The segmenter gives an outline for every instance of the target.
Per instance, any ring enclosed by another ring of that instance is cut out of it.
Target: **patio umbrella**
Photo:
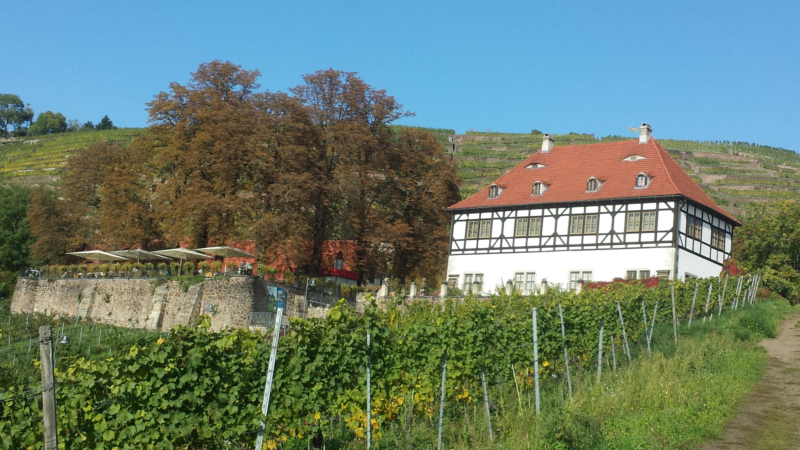
[[[171,258],[140,249],[134,249],[132,250],[122,250],[110,252],[113,254],[131,259],[131,260],[135,258],[137,262],[142,260],[146,261],[151,260],[166,261]]]
[[[179,276],[182,270],[183,260],[195,260],[211,258],[208,255],[190,250],[185,248],[173,248],[175,249],[170,249],[155,251],[153,253],[171,258],[180,260]]]
[[[195,250],[217,256],[221,256],[225,259],[229,257],[251,258],[255,258],[257,257],[249,253],[233,247],[225,246],[217,246],[213,247],[199,248]]]
[[[124,257],[110,253],[98,250],[90,250],[92,251],[69,252],[65,254],[71,255],[78,256],[85,259],[94,260],[97,265],[101,261],[126,261],[129,259]]]

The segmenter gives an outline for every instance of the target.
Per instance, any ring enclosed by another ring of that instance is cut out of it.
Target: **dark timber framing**
[[[681,195],[672,196],[642,197],[574,202],[546,203],[492,207],[471,208],[452,210],[451,222],[450,255],[568,251],[580,251],[641,248],[678,248],[719,265],[722,265],[714,257],[721,253],[724,260],[730,256],[729,252],[712,248],[710,242],[701,242],[690,238],[679,229],[680,214],[696,210],[705,227],[718,227],[725,231],[725,236],[728,241],[732,238],[733,224],[719,214]],[[578,214],[569,214],[574,207],[584,207],[584,214],[612,215],[612,222],[609,232],[601,233],[598,219],[598,233],[569,235],[569,218],[564,235],[558,233],[558,222],[560,218]],[[456,224],[461,221],[488,219],[481,214],[476,218],[469,219],[469,214],[490,213],[490,219],[501,221],[499,236],[477,239],[455,239],[453,235]],[[544,234],[544,222],[541,236],[515,237],[517,212],[541,210],[541,215],[529,215],[519,217],[552,217],[555,222],[553,233],[548,235]],[[643,209],[643,204],[656,203],[657,219],[656,231],[627,232],[627,213],[635,211],[653,211],[653,209]],[[658,218],[663,210],[673,212],[672,226],[667,230],[658,230]],[[507,220],[513,221],[510,237],[505,235]],[[622,232],[616,232],[614,224],[622,219]],[[597,206],[598,212],[586,212],[585,207]],[[515,240],[526,239],[525,245],[515,245]],[[480,248],[480,241],[489,241],[485,248]],[[467,241],[473,242],[476,248],[467,248]],[[628,235],[638,235],[634,242]],[[538,244],[531,245],[531,240],[538,240]],[[671,208],[667,202],[674,202]],[[647,235],[648,240],[640,240]]]

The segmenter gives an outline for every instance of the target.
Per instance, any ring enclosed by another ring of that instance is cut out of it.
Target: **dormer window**
[[[598,191],[601,185],[601,183],[596,178],[592,177],[587,181],[587,187],[586,191],[589,192],[594,192]]]
[[[639,160],[643,160],[647,159],[647,158],[640,155],[634,155],[631,155],[623,159],[622,161],[630,162],[634,162]]]
[[[500,195],[501,191],[501,189],[497,186],[496,185],[492,185],[489,189],[489,198],[496,198]]]
[[[542,195],[546,191],[548,186],[539,181],[536,182],[532,184],[532,195],[537,196]]]
[[[648,187],[651,180],[651,178],[646,175],[647,174],[641,173],[636,176],[636,182],[635,187],[638,188],[646,188]]]
[[[539,169],[544,168],[547,166],[539,163],[534,163],[524,167],[527,169]]]

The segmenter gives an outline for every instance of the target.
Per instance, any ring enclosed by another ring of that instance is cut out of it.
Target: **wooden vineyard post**
[[[726,274],[725,281],[723,287],[722,298],[722,302],[724,303],[726,295],[727,286],[728,282],[728,274]]]
[[[656,301],[654,308],[654,311],[648,335],[647,334],[648,350],[649,350],[652,339],[652,335],[654,327],[655,318],[656,318],[658,302]]]
[[[519,409],[518,414],[519,416],[522,412],[523,410],[523,405],[521,400],[521,396],[517,379],[514,365],[512,363],[511,368],[512,374],[514,381],[516,391],[518,398]]]
[[[741,274],[739,277],[739,281],[736,294],[736,308],[738,309],[739,306],[741,302],[742,289],[744,286],[744,278]]]
[[[598,354],[597,371],[597,382],[599,383],[601,379],[602,365],[603,336],[604,326],[604,319],[605,318],[601,317],[600,329],[599,334]]]
[[[367,324],[367,359],[366,382],[367,386],[366,409],[366,446],[367,450],[371,450],[371,344],[370,340],[371,336],[369,328]]]
[[[44,432],[45,446],[45,450],[58,450],[56,408],[55,397],[55,383],[53,369],[53,347],[52,331],[49,325],[40,326],[39,335],[42,385]]]
[[[617,370],[616,354],[615,345],[612,335],[612,353],[613,367],[615,374]]]
[[[629,344],[627,339],[626,332],[624,324],[623,317],[621,310],[620,302],[617,302],[619,317],[623,335],[624,349],[630,365],[632,361],[629,348]]]
[[[537,314],[537,308],[533,307],[532,312],[533,340],[534,371],[535,395],[535,410],[538,417],[540,410],[539,371],[538,346]]]
[[[485,376],[485,370],[483,366],[481,368],[481,378],[483,390],[483,394],[486,412],[487,418],[487,424],[490,442],[493,442],[493,435],[491,423],[491,419],[487,388]],[[537,403],[537,410],[538,408],[538,401]]]
[[[643,318],[643,322],[646,341],[648,353],[649,356],[652,356],[649,336],[648,329],[648,325],[646,315],[646,309],[644,300],[642,298]]]
[[[675,344],[677,345],[678,341],[677,330],[677,316],[675,303],[674,282],[671,286],[671,294],[673,323],[674,335]]]
[[[706,302],[705,306],[705,310],[703,319],[703,323],[705,323],[708,315],[710,299],[713,285],[714,284],[710,283]]]
[[[567,346],[566,341],[564,321],[563,316],[563,312],[561,304],[559,304],[559,313],[561,326],[562,336],[562,340],[564,353],[566,374],[567,381],[568,385],[568,389],[570,400],[572,400],[572,390],[570,373],[569,368],[569,363]]]
[[[262,418],[258,429],[255,450],[261,450],[263,445],[263,440],[265,425],[264,421],[268,413],[268,408],[270,399],[276,359],[279,341],[280,330],[282,323],[282,318],[286,303],[286,293],[285,289],[270,286],[269,289],[276,300],[276,318],[273,330],[273,337],[271,347],[266,380],[262,404]]]
[[[690,328],[692,323],[697,294],[699,285],[697,281],[696,282],[696,283],[692,301],[690,311],[689,319],[688,324],[688,328]]]
[[[444,404],[445,398],[445,385],[447,365],[447,350],[446,346],[444,350],[443,361],[443,366],[441,382],[440,409],[439,409],[438,437],[437,438],[437,450],[441,450],[442,448],[443,415]]]

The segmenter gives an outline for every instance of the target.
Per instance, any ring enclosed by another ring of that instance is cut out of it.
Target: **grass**
[[[720,435],[727,419],[735,412],[743,396],[752,390],[764,371],[766,360],[764,352],[757,344],[760,339],[776,335],[780,321],[790,310],[787,302],[776,298],[732,312],[728,311],[706,323],[697,320],[690,329],[684,322],[679,329],[679,344],[675,346],[671,324],[661,324],[654,329],[652,357],[647,356],[646,341],[631,343],[633,362],[629,365],[618,347],[616,357],[619,368],[614,371],[612,362],[604,359],[602,380],[596,381],[596,364],[588,360],[584,367],[573,367],[573,397],[570,401],[564,379],[542,379],[541,417],[535,415],[533,390],[524,374],[518,374],[519,392],[510,371],[503,379],[491,380],[489,395],[492,406],[492,426],[496,442],[489,441],[484,404],[480,401],[470,404],[452,402],[445,407],[443,447],[448,449],[501,448],[506,450],[529,449],[672,449],[693,448]],[[436,447],[438,410],[426,420],[408,421],[403,417],[372,442],[375,449],[423,449]],[[786,414],[774,418],[762,431],[759,445],[747,448],[782,448],[795,431],[790,416]],[[363,449],[365,444],[342,431],[333,430],[333,438],[327,444],[327,448]],[[283,448],[306,448],[300,444]]]

